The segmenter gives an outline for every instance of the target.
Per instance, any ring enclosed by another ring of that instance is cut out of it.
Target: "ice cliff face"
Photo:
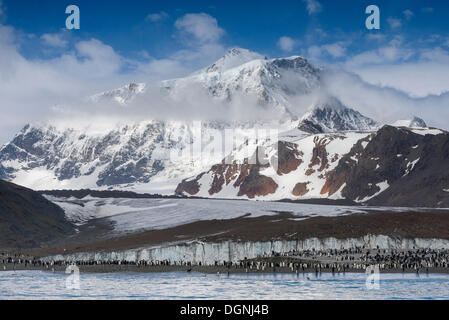
[[[92,260],[112,261],[114,260],[137,261],[156,261],[169,260],[172,262],[190,262],[194,264],[213,265],[217,262],[229,261],[237,262],[246,258],[251,259],[265,255],[269,255],[273,252],[280,253],[286,253],[295,250],[312,250],[343,249],[359,247],[387,249],[401,249],[405,250],[414,248],[419,249],[443,249],[449,247],[449,241],[438,239],[402,239],[379,235],[380,236],[368,235],[362,238],[355,238],[342,240],[334,238],[321,239],[313,238],[304,240],[292,241],[248,242],[233,242],[229,241],[218,243],[214,243],[192,242],[187,244],[175,245],[169,245],[160,247],[146,248],[113,252],[89,252],[47,257],[43,260],[87,261]]]

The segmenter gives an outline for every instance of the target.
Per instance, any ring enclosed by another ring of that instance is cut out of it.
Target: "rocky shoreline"
[[[313,268],[306,268],[297,272],[287,267],[270,268],[265,270],[251,270],[231,268],[210,266],[196,266],[191,268],[179,266],[153,266],[149,267],[123,266],[99,265],[101,266],[79,266],[80,274],[128,273],[157,273],[184,272],[188,273],[193,272],[205,274],[313,274],[330,273],[335,274],[358,273],[366,273],[366,270],[349,268],[344,270],[335,270],[332,273],[332,268],[322,269],[318,272]],[[413,269],[402,270],[398,268],[396,269],[380,270],[380,273],[390,274],[394,273],[411,274],[449,274],[449,268],[436,268],[420,269],[419,272]],[[66,267],[57,266],[53,267],[45,268],[17,266],[15,268],[5,269],[0,264],[0,272],[21,271],[33,271],[54,272],[65,273]]]
[[[264,270],[260,270],[236,268],[229,268],[222,266],[195,266],[191,267],[183,266],[139,266],[95,265],[90,266],[78,266],[81,274],[86,274],[123,273],[154,273],[185,272],[187,273],[194,272],[206,274],[313,274],[330,273],[334,274],[357,273],[367,273],[364,269],[349,268],[341,269],[323,268],[318,270],[312,267],[300,268],[297,272],[288,267],[271,267]],[[56,266],[40,267],[26,266],[23,264],[18,264],[14,266],[8,266],[0,265],[0,272],[23,271],[33,271],[54,272],[65,273],[67,266]],[[416,269],[409,269],[403,270],[399,268],[394,269],[380,270],[380,273],[390,274],[392,273],[415,274],[449,274],[449,268],[424,268],[417,271]]]

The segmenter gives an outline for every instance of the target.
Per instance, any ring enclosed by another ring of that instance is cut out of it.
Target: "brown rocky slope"
[[[0,180],[0,248],[22,248],[39,247],[46,244],[68,236],[74,233],[74,226],[65,219],[64,211],[59,207],[46,199],[38,193],[26,188]]]

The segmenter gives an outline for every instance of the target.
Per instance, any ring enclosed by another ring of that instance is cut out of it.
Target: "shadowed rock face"
[[[332,194],[346,184],[342,191],[342,195],[347,199],[360,201],[364,199],[371,205],[409,206],[445,207],[449,206],[449,193],[444,191],[448,189],[449,183],[449,134],[429,135],[419,135],[405,129],[399,129],[390,126],[386,126],[373,135],[369,142],[365,139],[358,142],[347,155],[340,160],[338,166],[327,175],[327,180],[322,192]],[[389,187],[382,192],[380,185],[387,183]],[[363,142],[367,143],[366,148],[361,147]]]
[[[307,189],[307,185],[310,183],[297,183],[292,192],[293,195],[298,196],[302,196],[306,195],[309,190]]]
[[[410,127],[415,127],[426,128],[427,126],[426,122],[422,119],[418,117],[414,116],[412,120],[411,119]]]
[[[297,150],[296,146],[292,143],[280,141],[278,144],[278,169],[277,171],[278,175],[288,174],[289,173],[296,170],[300,166],[302,162],[301,158],[304,154],[302,152]]]
[[[418,146],[409,153],[410,160],[419,159],[411,172],[404,176],[398,177],[399,175],[393,173],[394,167],[387,166],[385,170],[396,179],[385,192],[370,201],[369,204],[376,205],[382,203],[386,203],[390,205],[406,205],[409,203],[414,206],[426,206],[449,207],[449,192],[444,190],[449,190],[449,134],[434,135],[419,136],[420,141]],[[394,163],[401,172],[408,172],[407,164],[403,163]],[[417,138],[404,137],[405,141]]]
[[[250,172],[241,185],[237,196],[240,196],[246,195],[248,198],[252,199],[258,196],[265,196],[269,194],[273,194],[276,190],[278,186],[272,178],[264,176],[259,174],[259,167],[254,166],[250,171]]]
[[[43,245],[57,240],[74,233],[74,226],[65,219],[64,211],[58,206],[49,201],[39,194],[29,189],[0,180],[0,248],[24,248],[39,247]]]
[[[313,122],[309,120],[305,119],[299,124],[298,129],[308,133],[313,134],[323,133],[324,131],[322,127],[320,125]]]
[[[313,150],[312,159],[309,165],[310,169],[318,165],[321,167],[317,170],[321,172],[329,167],[328,162],[328,154],[326,148],[326,143],[322,140],[317,137],[316,137],[314,143],[315,141],[315,146]]]
[[[196,179],[192,180],[189,181],[185,180],[180,183],[177,187],[175,191],[176,194],[181,194],[185,192],[186,193],[190,195],[194,195],[198,193],[200,189],[200,185],[199,185],[198,181],[201,177],[200,176]]]

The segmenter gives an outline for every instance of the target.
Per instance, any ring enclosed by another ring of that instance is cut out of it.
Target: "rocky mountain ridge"
[[[325,198],[374,203],[380,196],[384,197],[398,179],[397,174],[408,175],[426,154],[413,155],[410,150],[391,151],[391,142],[403,143],[409,147],[411,139],[421,146],[428,143],[438,148],[435,152],[445,153],[444,137],[448,134],[441,130],[428,128],[422,119],[416,118],[385,127],[355,110],[344,105],[335,97],[322,93],[309,108],[306,114],[299,116],[294,114],[298,96],[309,95],[320,90],[323,69],[316,67],[300,56],[271,59],[245,49],[235,48],[215,63],[187,77],[159,82],[158,88],[178,102],[193,85],[203,87],[211,98],[228,104],[244,95],[253,99],[261,111],[271,110],[277,117],[269,121],[206,121],[196,122],[159,120],[155,119],[119,125],[108,131],[94,134],[82,128],[58,128],[52,125],[27,125],[8,143],[0,148],[0,178],[39,190],[88,188],[104,190],[113,189],[152,193],[193,195],[205,197],[241,198],[270,200]],[[145,99],[150,85],[132,83],[124,87],[95,95],[92,100],[129,106],[126,112],[132,112],[132,102],[137,97]],[[233,149],[222,153],[205,152],[210,146],[210,141],[224,135],[228,129],[239,133]],[[365,156],[365,152],[380,136],[386,145],[378,145],[375,157],[386,166],[397,166],[383,174]],[[448,188],[435,177],[428,186],[441,198],[431,200],[428,205],[439,206],[445,204],[444,192],[434,188]],[[247,133],[262,130],[275,129],[278,135],[275,141],[259,139]],[[257,162],[247,160],[259,152],[262,156]],[[386,202],[403,203],[392,196]]]

